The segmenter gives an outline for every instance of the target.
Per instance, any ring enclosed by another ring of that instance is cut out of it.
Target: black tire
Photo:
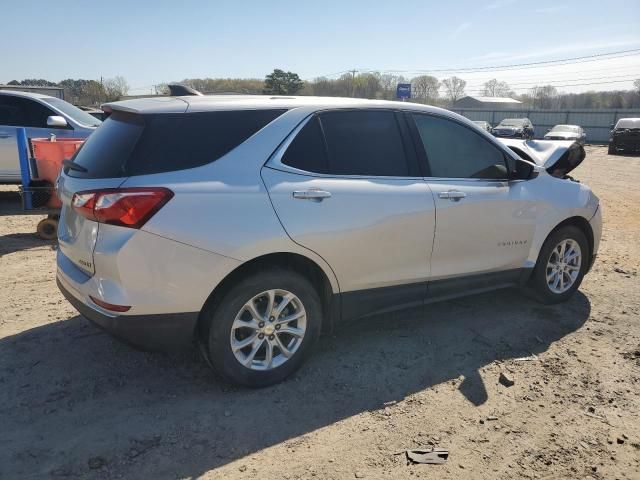
[[[610,144],[608,147],[608,154],[610,155],[614,155],[616,154],[616,150],[614,146]]]
[[[53,218],[47,218],[40,221],[37,226],[37,233],[38,237],[44,240],[53,240],[57,238],[58,220]]]
[[[302,275],[294,271],[280,268],[274,268],[269,270],[255,273],[245,277],[227,291],[219,301],[215,301],[202,312],[202,326],[200,333],[201,350],[212,369],[225,381],[254,388],[266,387],[280,382],[298,370],[310,354],[320,334],[322,319],[322,305],[318,293],[311,282]],[[293,355],[280,366],[264,371],[253,370],[241,364],[232,351],[230,341],[233,322],[245,303],[255,296],[270,289],[281,289],[293,293],[301,301],[306,313],[306,331],[298,348]]]
[[[591,254],[589,248],[589,244],[583,231],[577,227],[573,226],[564,226],[552,232],[546,240],[541,250],[534,270],[528,284],[527,292],[536,300],[545,304],[554,304],[566,301],[577,291],[588,268]],[[562,293],[556,293],[551,290],[546,280],[547,272],[547,264],[551,256],[552,251],[561,241],[566,239],[571,239],[575,241],[579,244],[581,252],[581,262],[579,272],[572,286],[566,291]]]

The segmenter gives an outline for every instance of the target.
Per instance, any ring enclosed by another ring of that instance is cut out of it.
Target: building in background
[[[64,100],[64,88],[60,87],[42,86],[34,86],[12,85],[4,85],[0,84],[0,90],[10,90],[27,92],[41,94],[59,98]]]
[[[522,106],[522,102],[508,97],[496,97],[474,96],[466,96],[454,102],[453,109],[467,108],[490,109],[518,108]]]

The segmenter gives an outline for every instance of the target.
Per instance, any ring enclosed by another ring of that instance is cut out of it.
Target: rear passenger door
[[[528,255],[535,228],[537,205],[528,193],[526,181],[509,179],[509,171],[505,153],[480,133],[452,119],[430,114],[412,114],[416,135],[423,147],[429,172],[426,179],[435,198],[437,222],[431,265],[430,297],[438,297],[510,283],[517,281]]]
[[[311,116],[291,135],[261,172],[276,211],[289,236],[296,242],[322,256],[335,272],[343,295],[343,315],[347,317],[363,315],[399,305],[421,304],[426,291],[435,222],[433,198],[418,169],[415,148],[411,142],[404,115],[388,110],[335,110]]]

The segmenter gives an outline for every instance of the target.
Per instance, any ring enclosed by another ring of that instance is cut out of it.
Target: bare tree
[[[379,82],[381,90],[381,94],[380,96],[384,99],[392,100],[396,98],[396,88],[399,83],[407,83],[407,79],[403,75],[384,74],[380,74],[379,77]]]
[[[418,99],[426,103],[430,103],[438,98],[438,92],[440,87],[440,83],[436,77],[427,75],[423,75],[414,78],[411,80],[413,97]]]
[[[466,86],[466,81],[455,76],[441,80],[443,86],[444,86],[447,98],[453,103],[464,95],[464,90]]]
[[[106,96],[108,101],[116,100],[123,96],[127,95],[129,89],[129,85],[125,78],[121,76],[116,76],[116,77],[104,80],[104,88]]]
[[[638,94],[640,94],[640,79],[636,79],[634,82],[634,86],[637,91]]]
[[[543,86],[536,86],[532,88],[530,94],[533,100],[533,108],[551,108],[555,106],[556,101],[558,94],[556,87],[549,85]]]
[[[506,82],[499,81],[495,78],[484,83],[483,93],[482,91],[483,96],[496,97],[506,97],[514,95],[509,86]]]

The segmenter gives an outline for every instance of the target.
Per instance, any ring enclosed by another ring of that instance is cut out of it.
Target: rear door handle
[[[458,201],[466,197],[466,194],[463,192],[455,190],[448,190],[450,191],[440,192],[438,193],[438,197],[442,199],[448,199],[454,201]]]
[[[310,190],[296,191],[293,192],[293,198],[317,201],[321,201],[327,198],[331,198],[331,193],[327,191],[315,189],[308,189]]]

